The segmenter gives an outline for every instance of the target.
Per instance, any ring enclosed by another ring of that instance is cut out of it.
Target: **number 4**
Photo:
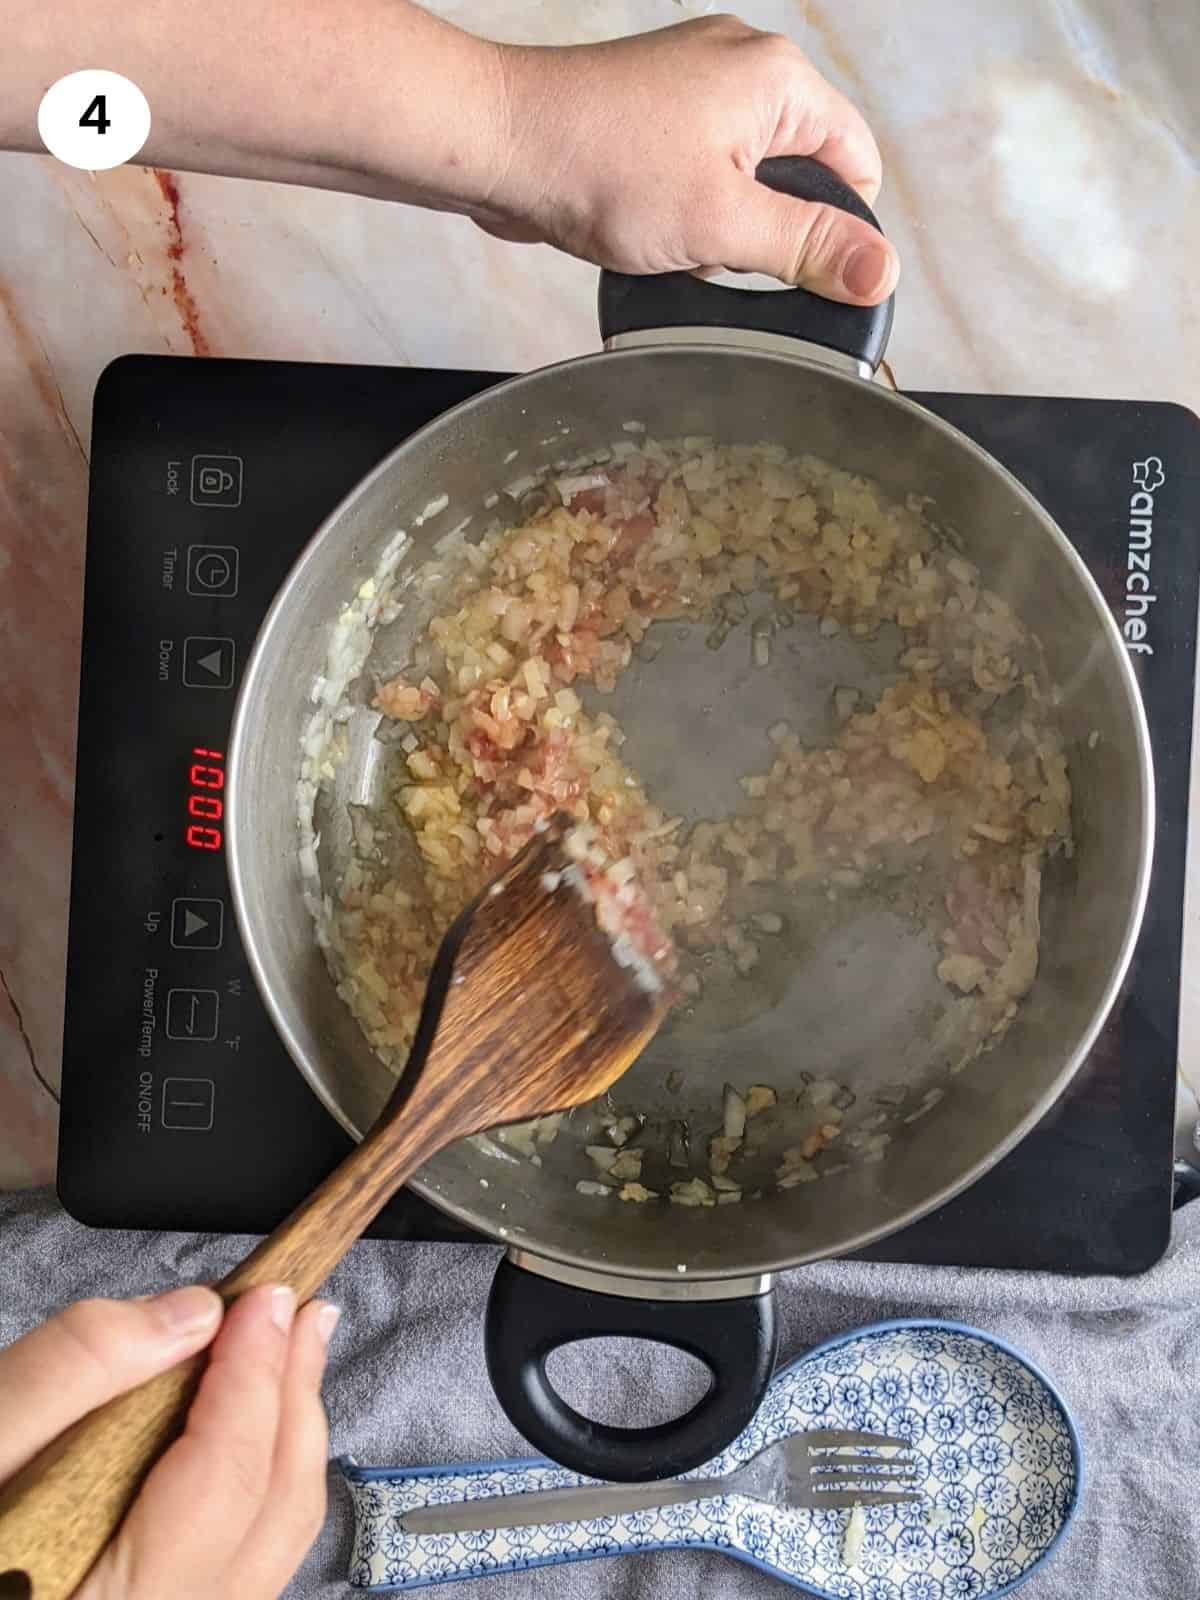
[[[103,136],[111,125],[111,121],[106,112],[106,94],[98,94],[92,100],[79,121],[79,126],[93,128]]]

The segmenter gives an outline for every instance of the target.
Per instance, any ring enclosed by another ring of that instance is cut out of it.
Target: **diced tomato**
[[[1002,938],[1002,930],[986,884],[978,870],[970,865],[964,865],[956,872],[946,896],[946,907],[960,948],[963,952],[995,964],[997,957],[984,940],[989,940],[993,943]]]
[[[648,513],[639,513],[617,523],[618,536],[610,549],[608,558],[610,565],[616,568],[626,565],[633,560],[637,552],[650,536],[655,526],[654,518]]]
[[[572,513],[587,511],[598,517],[603,515],[605,507],[606,487],[597,487],[580,490],[570,496],[567,506]]]
[[[466,737],[466,745],[471,754],[476,760],[492,763],[496,762],[500,755],[499,748],[486,732],[481,729],[475,729]]]

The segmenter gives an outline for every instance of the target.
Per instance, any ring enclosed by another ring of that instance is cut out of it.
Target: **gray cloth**
[[[1162,1264],[1139,1279],[1065,1279],[1039,1275],[828,1262],[785,1275],[780,1282],[783,1355],[790,1357],[836,1333],[886,1317],[930,1315],[968,1322],[1008,1340],[1055,1379],[1076,1418],[1086,1450],[1086,1492],[1071,1532],[1051,1561],[1021,1592],[1031,1600],[1193,1600],[1200,1583],[1200,1203],[1178,1213],[1172,1247]],[[376,1467],[528,1454],[491,1396],[481,1350],[481,1313],[497,1252],[486,1246],[364,1244],[335,1272],[326,1292],[344,1307],[326,1386],[333,1452]],[[218,1277],[244,1254],[250,1241],[178,1234],[92,1232],[70,1221],[45,1192],[0,1197],[0,1346],[70,1300],[96,1294],[125,1296]],[[759,1600],[792,1592],[783,1583],[712,1553],[655,1554],[478,1579],[444,1592],[470,1600],[659,1600],[659,1596]],[[577,1404],[608,1420],[634,1422],[694,1381],[679,1359],[651,1348],[627,1363],[619,1346],[613,1364],[567,1354],[563,1382]],[[287,1593],[288,1600],[328,1600],[345,1595],[351,1534],[348,1494],[334,1473],[325,1530]]]

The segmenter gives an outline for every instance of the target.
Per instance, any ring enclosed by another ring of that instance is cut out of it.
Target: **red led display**
[[[187,811],[190,820],[185,829],[185,841],[192,850],[219,851],[223,843],[224,787],[225,783],[224,752],[202,747],[192,747],[189,767]]]

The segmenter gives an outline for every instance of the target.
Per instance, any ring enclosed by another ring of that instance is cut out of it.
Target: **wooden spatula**
[[[372,1132],[307,1199],[216,1288],[227,1302],[258,1284],[291,1285],[301,1303],[310,1297],[391,1196],[424,1161],[455,1140],[499,1124],[573,1108],[604,1092],[634,1062],[668,1009],[666,993],[646,963],[620,964],[566,852],[571,822],[557,818],[458,919],[443,941],[430,981],[416,1040],[402,1079]],[[67,1600],[113,1535],[150,1469],[180,1431],[206,1361],[203,1353],[91,1413],[44,1450],[0,1491],[0,1600]]]

